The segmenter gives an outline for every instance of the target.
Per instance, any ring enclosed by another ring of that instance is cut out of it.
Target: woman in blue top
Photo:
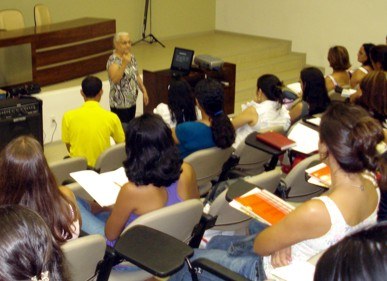
[[[224,102],[223,88],[221,84],[215,80],[211,79],[206,79],[199,81],[195,88],[195,93],[196,101],[202,116],[201,120],[193,122],[187,122],[180,124],[172,131],[174,139],[180,150],[180,157],[183,158],[196,151],[212,147],[227,148],[231,146],[235,139],[235,131],[228,117],[223,110]]]

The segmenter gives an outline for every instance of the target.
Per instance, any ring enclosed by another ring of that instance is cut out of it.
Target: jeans
[[[81,229],[88,234],[99,234],[105,237],[105,225],[108,218],[110,214],[109,212],[102,212],[98,214],[93,214],[90,207],[89,203],[85,200],[77,197],[77,201],[80,212],[82,219],[82,225]]]
[[[206,249],[195,249],[194,255],[191,259],[192,261],[201,257],[209,259],[251,280],[261,281],[262,280],[266,280],[266,276],[264,271],[261,257],[254,253],[253,246],[255,235],[249,236],[216,236],[210,240]],[[178,272],[169,279],[170,281],[187,280],[193,280],[186,264],[181,271]],[[213,281],[223,280],[207,272],[202,270],[198,272],[198,280]]]
[[[77,201],[79,209],[81,214],[82,220],[82,230],[88,234],[99,234],[105,237],[105,225],[108,218],[111,212],[102,212],[97,214],[93,214],[90,207],[89,203],[85,200],[81,198],[77,197]],[[136,271],[141,270],[137,266],[126,264],[119,264],[113,267],[114,270],[123,271]],[[115,241],[106,240],[109,246],[114,246]]]

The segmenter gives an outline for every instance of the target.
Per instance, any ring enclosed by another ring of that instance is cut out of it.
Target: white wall
[[[49,7],[53,22],[59,22],[82,17],[115,18],[116,22],[117,31],[127,31],[131,34],[133,41],[141,38],[143,23],[145,0],[38,0],[0,0],[0,9],[19,9],[24,15],[26,26],[34,26],[33,8],[35,4],[40,3],[47,5]],[[215,0],[164,0],[160,1],[152,1],[152,33],[156,35],[159,39],[168,37],[179,36],[189,33],[198,33],[212,31],[215,26]],[[146,32],[149,33],[149,21]],[[150,18],[150,14],[148,14],[148,22]]]
[[[225,31],[283,39],[292,40],[293,51],[307,53],[307,64],[325,67],[327,72],[331,71],[326,58],[329,47],[336,45],[343,45],[347,47],[351,57],[351,62],[354,67],[359,65],[356,54],[362,43],[371,42],[377,44],[384,44],[387,33],[387,0],[327,0],[323,1],[311,0],[273,0],[269,1],[261,0],[216,0],[216,29]]]
[[[61,130],[63,114],[67,111],[79,107],[85,102],[80,94],[81,86],[76,86],[63,89],[44,92],[39,94],[34,95],[34,97],[41,99],[43,103],[43,121],[44,143],[49,143],[53,141],[61,140]],[[109,91],[110,87],[108,81],[103,81],[103,94],[100,103],[103,108],[110,110],[109,103]],[[137,101],[136,116],[143,114],[142,94],[140,90]],[[56,122],[51,122],[53,118]]]

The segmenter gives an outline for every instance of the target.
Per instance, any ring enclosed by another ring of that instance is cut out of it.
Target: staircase
[[[175,46],[194,50],[196,55],[201,54],[206,54],[223,59],[224,61],[236,64],[236,84],[235,113],[239,113],[241,109],[241,104],[253,98],[256,91],[256,86],[257,78],[263,74],[270,73],[276,75],[286,84],[298,81],[301,69],[305,67],[306,55],[298,53],[291,52],[291,42],[286,40],[281,40],[226,32],[217,31],[208,33],[190,35],[182,37],[160,40],[166,45],[166,49],[154,44],[139,44],[133,47],[137,59],[141,68],[149,70],[158,70],[170,65],[173,52]]]

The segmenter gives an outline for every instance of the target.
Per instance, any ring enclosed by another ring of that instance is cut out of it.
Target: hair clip
[[[379,142],[376,146],[376,150],[379,155],[381,155],[385,153],[387,149],[387,144],[383,141]]]
[[[215,111],[214,116],[217,116],[223,113],[223,110],[220,110],[216,112]]]
[[[49,272],[47,271],[43,272],[40,275],[41,278],[39,279],[38,280],[37,276],[32,277],[31,280],[32,281],[49,281],[49,277],[48,276]]]

